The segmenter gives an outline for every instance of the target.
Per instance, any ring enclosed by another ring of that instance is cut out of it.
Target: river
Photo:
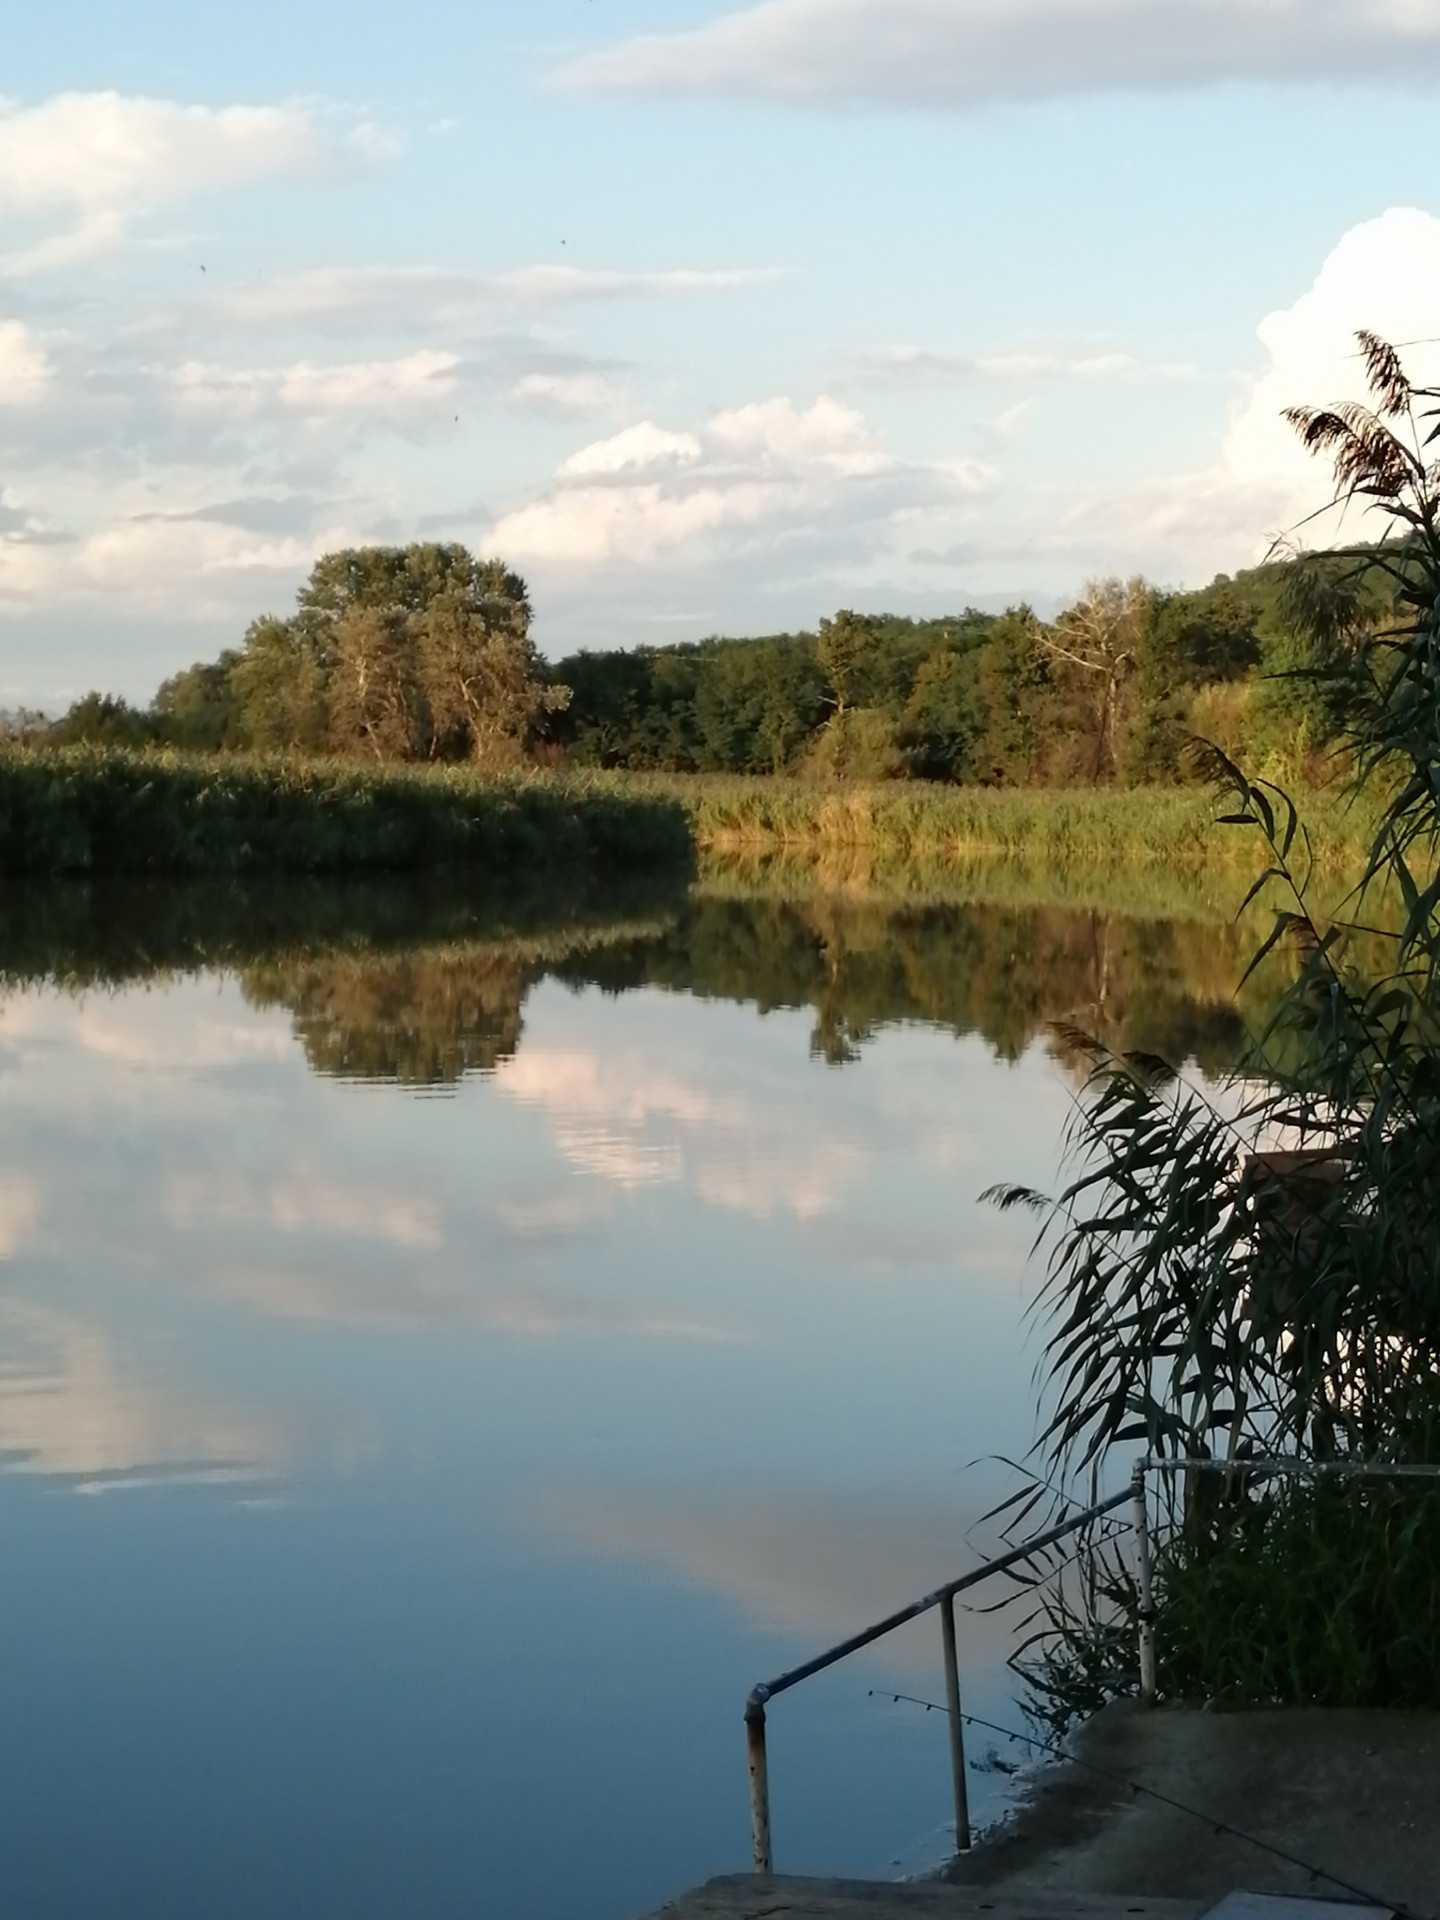
[[[968,900],[894,900],[840,887],[804,893],[713,873],[688,893],[558,900],[457,899],[440,887],[258,894],[12,890],[0,911],[0,1844],[7,1907],[26,1916],[358,1920],[402,1915],[619,1920],[748,1857],[742,1706],[749,1687],[972,1564],[999,1539],[985,1515],[1035,1434],[1029,1223],[979,1203],[993,1181],[1053,1183],[1076,1077],[1048,1022],[1062,1016],[1215,1067],[1234,1054],[1231,939],[1220,919],[1048,904],[999,885]],[[942,1717],[871,1690],[940,1697],[939,1625],[934,1618],[775,1703],[770,1744],[777,1867],[862,1874],[919,1870],[946,1852],[949,1789]],[[1017,1725],[1012,1614],[961,1614],[962,1678],[975,1713]],[[973,1733],[975,1811],[994,1815],[1022,1749]]]

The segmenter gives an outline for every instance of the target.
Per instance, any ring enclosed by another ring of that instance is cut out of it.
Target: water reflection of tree
[[[1085,906],[873,896],[818,888],[809,896],[710,886],[660,899],[464,901],[450,892],[287,890],[281,895],[131,890],[115,898],[74,889],[9,898],[0,912],[0,984],[39,980],[80,990],[205,969],[234,971],[253,1006],[288,1010],[310,1064],[321,1074],[438,1088],[493,1069],[521,1045],[523,1004],[543,978],[615,992],[648,987],[773,1009],[810,1010],[814,1056],[837,1065],[854,1060],[883,1028],[909,1022],[982,1037],[1002,1059],[1015,1060],[1059,1019],[1100,1031],[1112,1044],[1224,1069],[1235,1061],[1241,1028],[1234,1001],[1236,937],[1224,919],[1146,916]]]
[[[468,1072],[491,1070],[521,1044],[523,1001],[543,977],[615,992],[649,987],[774,1009],[813,1010],[812,1053],[833,1065],[851,1062],[887,1026],[920,1023],[984,1038],[1002,1059],[1016,1059],[1058,1019],[1102,1025],[1118,1046],[1173,1052],[1215,1072],[1234,1064],[1239,1038],[1232,942],[1224,926],[1127,920],[1088,912],[849,902],[699,899],[667,926],[623,927],[566,942],[462,945],[379,955],[313,953],[244,969],[246,995],[257,1005],[286,1007],[316,1071],[416,1085],[449,1085]]]
[[[487,1072],[516,1051],[522,1029],[521,1006],[532,980],[545,971],[544,962],[528,964],[505,949],[460,949],[390,955],[311,955],[250,965],[240,975],[246,998],[257,1007],[286,1006],[311,1067],[318,1073],[350,1079],[394,1081],[409,1086],[449,1086],[470,1072]]]
[[[736,955],[759,944],[769,948],[764,1004],[812,1005],[817,1016],[811,1044],[814,1054],[838,1065],[852,1059],[882,1027],[918,1021],[985,1038],[1002,1058],[1015,1060],[1058,1019],[1099,1019],[1120,1046],[1150,1049],[1166,1044],[1210,1069],[1233,1064],[1241,1027],[1232,997],[1236,974],[1228,929],[1201,923],[1144,921],[1066,910],[963,905],[901,906],[840,900],[801,904],[715,902],[691,916],[689,928],[694,990],[759,999],[733,967]],[[792,969],[788,983],[777,978],[781,956]]]

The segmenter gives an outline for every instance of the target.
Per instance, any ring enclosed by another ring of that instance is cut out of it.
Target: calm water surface
[[[466,913],[407,898],[290,904],[12,896],[0,931],[0,1848],[7,1909],[38,1919],[501,1915],[616,1920],[748,1858],[741,1705],[749,1686],[971,1564],[995,1539],[975,1524],[1034,1431],[1023,1225],[976,1204],[993,1180],[1051,1182],[1073,1082],[1038,1032],[1046,1014],[1088,1014],[1201,1054],[1229,1046],[1214,929],[1003,909],[752,900],[713,893],[686,900]],[[870,1697],[872,1686],[937,1697],[939,1632],[933,1620],[777,1703],[771,1714],[776,1860],[785,1869],[878,1874],[927,1865],[946,1851],[947,1767],[941,1718]],[[1003,1618],[963,1621],[963,1678],[975,1711],[1013,1723]],[[974,1778],[980,1812],[1002,1795],[999,1773]]]

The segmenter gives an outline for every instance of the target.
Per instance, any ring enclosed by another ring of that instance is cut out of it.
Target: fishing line
[[[1406,1920],[1423,1920],[1409,1907],[1378,1895],[1261,1838],[1117,1772],[1081,1758],[1051,1742],[1000,1725],[963,1711],[959,1716],[962,1722],[1028,1745],[1127,1789],[1132,1794],[1143,1794],[1177,1812],[1206,1824],[1216,1835],[1228,1835],[1305,1872],[1312,1881],[1323,1881]],[[950,1710],[946,1705],[887,1689],[869,1689],[869,1698],[889,1698],[897,1704],[903,1702],[948,1715]]]

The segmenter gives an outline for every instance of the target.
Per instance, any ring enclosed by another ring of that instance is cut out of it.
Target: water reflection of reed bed
[[[138,880],[9,882],[0,896],[0,988],[46,983],[68,990],[111,988],[205,970],[231,970],[303,956],[378,956],[467,944],[498,945],[510,953],[542,961],[559,959],[574,943],[642,928],[655,931],[685,903],[685,883],[666,874],[623,884],[485,888],[440,875],[345,882],[298,879],[209,884]]]

